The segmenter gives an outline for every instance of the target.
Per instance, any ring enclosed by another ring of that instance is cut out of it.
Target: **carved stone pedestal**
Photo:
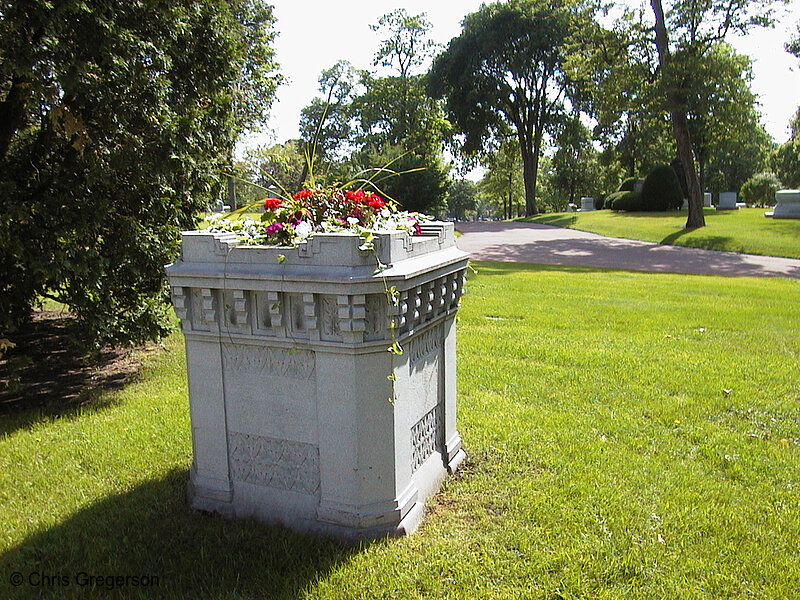
[[[167,267],[173,302],[185,336],[194,458],[189,481],[189,501],[192,507],[238,518],[252,517],[298,530],[355,539],[410,533],[419,524],[425,499],[437,491],[443,478],[465,458],[456,426],[455,323],[468,255],[455,247],[452,223],[426,224],[423,237],[397,232],[376,235],[374,251],[358,250],[362,239],[352,234],[318,234],[297,248],[239,245],[232,234],[184,232],[181,260]],[[396,341],[403,354],[387,351]],[[376,272],[378,260],[387,268]]]
[[[789,189],[776,191],[776,205],[773,210],[765,213],[766,216],[778,219],[800,219],[800,190],[794,190]]]

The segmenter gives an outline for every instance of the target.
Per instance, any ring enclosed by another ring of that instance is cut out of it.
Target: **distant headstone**
[[[573,203],[569,203],[567,206],[566,212],[575,212],[577,208],[577,205]]]
[[[717,210],[736,210],[737,196],[736,192],[721,192],[719,196],[719,202],[717,206]]]
[[[705,207],[711,207],[712,205],[712,194],[707,192],[705,194],[704,192],[703,205]]]
[[[580,212],[591,211],[595,210],[594,197],[581,197],[581,207],[579,210]]]
[[[793,189],[789,190],[779,190],[776,194],[776,205],[772,211],[765,213],[765,215],[774,218],[800,219],[800,190]]]
[[[688,209],[689,204],[688,203],[688,198],[685,198],[683,199],[682,210],[684,210]]]

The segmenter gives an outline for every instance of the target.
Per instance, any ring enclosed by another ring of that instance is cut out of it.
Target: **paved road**
[[[463,235],[456,240],[458,247],[472,254],[472,260],[501,261],[624,269],[654,272],[740,276],[780,276],[800,279],[800,260],[743,254],[664,245],[625,239],[610,238],[596,234],[532,223],[488,222],[457,223]]]

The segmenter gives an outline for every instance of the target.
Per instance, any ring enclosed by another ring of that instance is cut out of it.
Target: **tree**
[[[778,147],[770,158],[770,163],[774,171],[783,184],[790,188],[800,188],[800,109],[799,107],[791,122],[791,135],[789,140]]]
[[[354,118],[353,100],[357,95],[361,79],[365,75],[355,69],[349,62],[340,60],[329,69],[323,70],[319,78],[319,89],[324,98],[313,98],[312,103],[301,110],[300,128],[304,151],[308,156],[308,162],[344,160],[352,149],[351,144],[354,126],[353,122]]]
[[[774,173],[767,172],[763,172],[755,175],[746,181],[742,186],[740,192],[740,196],[742,201],[748,204],[764,207],[774,205],[776,200],[775,197],[776,192],[781,189],[781,183]]]
[[[440,107],[425,93],[424,76],[415,72],[427,59],[433,46],[429,39],[430,25],[424,15],[410,16],[402,8],[382,17],[373,29],[386,35],[376,55],[375,64],[386,67],[392,74],[381,77],[374,74],[363,74],[362,83],[366,91],[353,101],[353,113],[358,125],[354,133],[354,141],[361,148],[352,156],[356,170],[386,166],[400,175],[378,177],[380,188],[408,210],[433,211],[444,205],[449,184],[447,179],[448,167],[442,162],[442,146],[449,127]]]
[[[300,140],[289,140],[283,144],[277,144],[269,147],[252,150],[247,153],[246,160],[248,168],[245,178],[263,188],[269,188],[273,186],[288,193],[301,189],[307,173],[307,165],[306,158],[302,150],[303,145]],[[264,197],[263,189],[259,193],[260,198]]]
[[[196,216],[226,181],[221,174],[230,168],[233,145],[240,132],[266,118],[278,80],[271,46],[274,34],[271,8],[259,0],[118,2],[113,0],[46,2],[20,0],[0,6],[0,282],[0,332],[9,332],[24,322],[41,296],[52,297],[70,306],[91,343],[147,340],[166,332],[168,297],[162,266],[177,256],[180,230],[193,227]]]
[[[769,6],[772,0],[710,0],[698,3],[675,0],[669,13],[665,13],[661,0],[649,0],[655,19],[654,40],[658,55],[658,65],[660,80],[666,100],[678,152],[686,179],[689,193],[689,212],[686,224],[687,229],[705,226],[702,205],[702,195],[693,150],[688,114],[689,94],[691,90],[691,78],[687,75],[695,65],[703,63],[714,44],[724,40],[731,31],[743,33],[755,25],[768,25],[771,21]]]
[[[799,107],[791,122],[791,135],[789,140],[777,148],[770,158],[770,164],[784,185],[790,188],[800,188],[800,109]],[[800,59],[800,23],[798,23],[798,34],[793,40],[786,44],[786,50]]]
[[[474,213],[478,206],[478,198],[479,192],[477,184],[471,181],[464,179],[460,179],[452,182],[448,196],[447,205],[447,214],[451,217],[460,220],[466,220],[469,213]]]
[[[563,211],[569,203],[575,203],[577,199],[584,195],[593,195],[599,191],[598,181],[599,173],[597,153],[593,146],[590,132],[580,121],[576,116],[567,119],[560,128],[555,141],[557,149],[552,159],[550,182],[554,195],[552,199],[553,208],[557,211]]]
[[[518,140],[514,137],[507,137],[501,144],[499,150],[483,159],[483,165],[486,170],[484,176],[479,184],[480,193],[488,199],[497,203],[503,218],[508,219],[524,214],[525,189],[522,177],[522,163]]]
[[[434,98],[445,98],[446,113],[464,135],[464,151],[468,154],[478,154],[490,138],[498,138],[511,131],[519,141],[525,185],[526,215],[536,214],[537,177],[546,126],[562,112],[569,82],[563,68],[565,50],[576,15],[568,5],[557,2],[510,0],[508,2],[483,5],[480,10],[464,17],[462,34],[450,42],[446,50],[436,58],[428,76],[428,91]]]

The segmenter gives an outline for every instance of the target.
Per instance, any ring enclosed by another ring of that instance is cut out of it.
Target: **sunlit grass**
[[[664,213],[635,213],[615,212],[607,210],[573,213],[546,214],[523,220],[596,233],[608,236],[675,245],[762,255],[800,258],[800,219],[771,219],[764,216],[765,209],[750,208],[731,211],[718,211],[714,209],[704,209],[706,227],[692,230],[684,229],[687,216],[685,211],[676,211]]]
[[[458,324],[459,427],[470,458],[432,501],[421,530],[411,537],[352,548],[247,522],[232,522],[188,510],[183,496],[191,454],[183,349],[178,334],[169,338],[166,351],[153,358],[140,380],[114,395],[112,402],[62,418],[6,423],[0,446],[0,597],[86,597],[87,590],[74,585],[47,590],[29,585],[10,587],[12,572],[157,574],[159,586],[96,591],[106,597],[228,598],[636,598],[793,598],[800,587],[800,468],[800,315],[796,309],[800,282],[786,279],[741,279],[486,263],[470,276]]]

